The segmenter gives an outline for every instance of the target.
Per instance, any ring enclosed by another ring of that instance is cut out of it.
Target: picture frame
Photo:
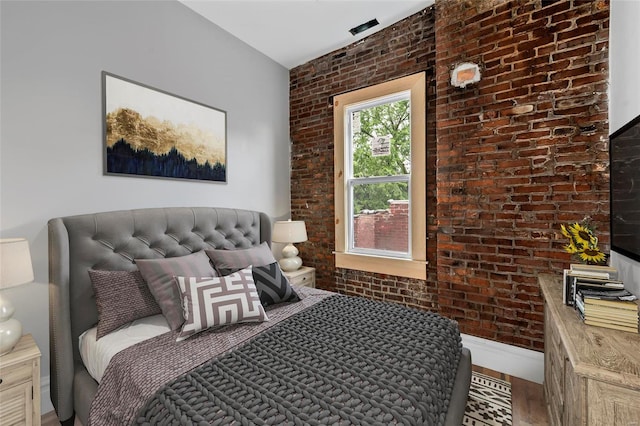
[[[102,75],[103,111],[104,175],[114,175],[226,183],[227,153],[227,120],[225,111],[103,71]]]

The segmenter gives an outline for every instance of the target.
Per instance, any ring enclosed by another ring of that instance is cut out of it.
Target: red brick
[[[558,1],[542,8],[537,0],[482,2],[437,0],[437,4],[356,43],[290,70],[290,124],[292,144],[291,217],[306,220],[309,241],[298,245],[307,264],[317,268],[318,287],[437,312],[457,320],[462,332],[535,350],[543,350],[543,306],[536,279],[539,272],[560,272],[570,261],[558,225],[580,220],[591,211],[602,243],[608,244],[608,162],[607,141],[608,1],[597,7],[591,2]],[[427,71],[427,107],[428,281],[414,280],[335,268],[333,256],[333,111],[329,99],[336,94],[421,71]],[[465,61],[474,61],[482,66],[482,81],[464,89],[451,88],[449,81],[450,66]],[[533,111],[520,115],[502,114],[518,105],[534,105]]]

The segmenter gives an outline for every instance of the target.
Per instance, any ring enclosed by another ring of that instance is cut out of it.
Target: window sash
[[[378,106],[397,102],[407,100],[409,101],[409,111],[412,111],[410,91],[405,90],[395,93],[374,99],[368,100],[350,105],[345,108],[345,113],[344,121],[346,124],[344,130],[344,140],[346,142],[346,160],[347,176],[353,178],[353,161],[354,151],[353,134],[352,130],[354,125],[353,120],[353,113]],[[412,121],[410,115],[409,120],[411,124]],[[410,147],[412,143],[410,139]]]
[[[347,251],[352,253],[363,254],[368,254],[378,256],[385,256],[397,258],[411,258],[412,253],[411,210],[411,184],[410,175],[397,175],[394,176],[355,178],[347,179],[347,195],[348,217],[347,232],[348,244]],[[355,246],[355,238],[354,221],[356,212],[354,210],[355,199],[354,198],[354,189],[356,186],[382,183],[397,183],[395,182],[407,183],[408,187],[408,206],[409,204],[408,215],[407,246],[407,251],[398,251],[368,248],[360,248]]]
[[[353,130],[354,126],[353,118],[355,113],[387,104],[391,104],[402,101],[409,101],[409,111],[411,111],[411,102],[410,91],[404,90],[398,92],[350,105],[345,108],[345,131],[347,170],[346,184],[347,188],[347,213],[348,217],[347,230],[347,252],[361,254],[399,258],[411,258],[411,207],[410,174],[384,176],[354,177],[354,134]],[[409,208],[409,225],[406,236],[407,244],[407,251],[397,251],[368,248],[360,248],[355,246],[355,236],[354,221],[356,212],[354,210],[354,188],[359,185],[382,183],[392,183],[395,182],[406,182],[409,187],[407,200]],[[411,123],[411,116],[408,121]]]

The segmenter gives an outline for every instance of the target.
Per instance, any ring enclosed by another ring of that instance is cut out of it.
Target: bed
[[[265,213],[235,209],[202,207],[184,208],[173,207],[115,211],[56,218],[48,222],[49,243],[51,399],[61,423],[73,424],[75,417],[83,424],[153,424],[175,414],[175,423],[230,424],[386,424],[397,423],[461,425],[471,377],[471,354],[460,342],[456,323],[441,317],[395,305],[339,295],[317,289],[294,288],[297,299],[264,307],[265,320],[210,328],[175,340],[186,329],[169,328],[116,353],[100,374],[100,386],[85,364],[79,340],[97,325],[99,305],[88,270],[133,273],[148,260],[181,260],[206,250],[224,254],[270,246],[271,220]],[[160,322],[170,319],[163,310],[158,317]],[[176,393],[182,388],[187,396]]]

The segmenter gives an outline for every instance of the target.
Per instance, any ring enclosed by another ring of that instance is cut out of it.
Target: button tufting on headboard
[[[74,361],[80,361],[78,349],[78,336],[97,322],[97,310],[92,286],[87,272],[90,268],[110,270],[136,270],[135,259],[182,256],[206,248],[224,249],[245,248],[258,245],[264,241],[271,243],[271,220],[266,214],[255,211],[205,207],[187,208],[174,207],[107,212],[51,219],[48,224],[49,238],[49,278],[50,286],[49,309],[51,369],[51,398],[60,419],[69,419],[74,413],[73,391]]]

